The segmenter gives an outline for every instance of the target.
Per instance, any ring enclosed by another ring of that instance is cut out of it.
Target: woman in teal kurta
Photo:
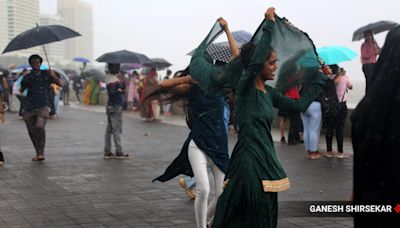
[[[238,140],[233,151],[226,176],[226,186],[218,201],[213,228],[227,228],[238,227],[245,228],[256,227],[261,228],[276,227],[278,207],[277,202],[277,192],[288,189],[290,184],[285,172],[277,158],[271,133],[271,125],[274,116],[273,107],[299,111],[304,111],[319,92],[325,81],[325,76],[317,74],[309,89],[302,98],[296,101],[285,97],[271,87],[265,85],[265,80],[273,80],[275,75],[277,57],[275,52],[270,47],[275,21],[275,15],[274,8],[269,8],[265,15],[267,22],[264,27],[261,40],[252,53],[249,63],[242,61],[245,68],[244,74],[240,79],[236,92],[237,96],[237,122],[239,126]],[[243,49],[241,59],[246,60],[246,54]]]

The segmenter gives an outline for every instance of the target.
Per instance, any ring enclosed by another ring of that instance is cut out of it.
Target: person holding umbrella
[[[361,49],[361,55],[362,69],[364,73],[366,81],[366,92],[370,85],[373,80],[374,67],[377,60],[377,56],[378,56],[380,52],[380,48],[374,38],[373,35],[372,31],[366,31],[364,34],[365,42],[362,44]]]
[[[105,134],[104,160],[105,159],[115,158],[120,159],[125,158],[129,158],[129,154],[124,154],[122,151],[121,139],[122,129],[122,113],[123,99],[125,87],[125,83],[119,79],[120,71],[120,64],[112,63],[108,63],[108,72],[105,78],[105,82],[107,87],[108,97],[108,102],[106,110],[107,118],[107,126]],[[114,155],[111,151],[111,136],[113,136],[114,142],[116,149],[116,154]]]
[[[62,83],[53,70],[39,70],[43,60],[39,55],[34,54],[29,57],[29,63],[32,69],[30,72],[23,76],[21,83],[20,91],[21,93],[26,89],[28,89],[25,106],[25,109],[22,115],[27,127],[29,135],[36,150],[36,154],[32,159],[32,161],[40,161],[45,160],[44,154],[45,150],[45,143],[46,137],[45,126],[49,115],[50,99],[49,95],[51,87],[50,86],[52,82],[61,87]]]

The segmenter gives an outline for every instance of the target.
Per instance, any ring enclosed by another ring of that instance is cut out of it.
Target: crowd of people
[[[184,99],[187,122],[190,132],[179,154],[161,175],[153,180],[164,182],[181,175],[194,178],[193,184],[179,178],[180,184],[191,198],[195,198],[194,207],[197,228],[254,227],[277,227],[278,215],[278,192],[290,189],[290,181],[276,154],[271,132],[275,108],[279,109],[278,116],[282,117],[281,124],[281,142],[291,145],[303,142],[309,159],[322,158],[318,146],[321,127],[325,127],[326,143],[326,157],[349,158],[343,150],[343,131],[347,113],[347,90],[353,87],[344,69],[336,65],[320,65],[304,72],[304,79],[283,91],[265,84],[277,77],[279,51],[272,48],[275,28],[286,22],[275,15],[275,10],[272,6],[266,10],[262,24],[253,39],[239,49],[226,20],[219,18],[211,31],[221,29],[226,34],[232,57],[227,63],[215,61],[207,53],[207,47],[215,37],[210,32],[194,52],[189,65],[185,70],[178,72],[171,78],[172,72],[167,70],[167,76],[159,83],[156,68],[151,68],[142,79],[136,71],[121,73],[120,64],[108,63],[105,78],[91,77],[84,82],[81,78],[73,79],[73,86],[78,100],[88,104],[96,104],[99,91],[104,90],[108,96],[106,107],[107,125],[105,130],[104,159],[130,159],[130,154],[124,153],[121,142],[123,110],[136,111],[147,121],[160,121],[161,103],[165,114],[170,114],[170,102]],[[366,42],[362,48],[362,61],[368,88],[365,97],[357,107],[352,117],[354,156],[354,202],[358,204],[391,203],[400,201],[398,192],[399,178],[392,178],[399,157],[393,152],[397,149],[399,126],[395,118],[399,110],[399,50],[400,29],[398,25],[388,35],[382,51],[373,40],[372,33],[366,32]],[[46,123],[54,109],[55,115],[59,115],[59,97],[63,94],[64,105],[69,105],[69,93],[59,75],[53,70],[41,70],[42,58],[36,54],[29,57],[30,71],[24,71],[12,86],[21,101],[21,115],[24,120],[35,150],[33,161],[45,161]],[[238,139],[230,157],[228,151],[228,133],[229,117],[233,110]],[[378,222],[356,215],[356,227],[398,223],[398,217]],[[11,88],[6,79],[1,76],[0,121],[4,121],[3,97]],[[209,171],[213,176],[215,191],[214,197],[209,203],[210,187]],[[234,105],[228,106],[227,94],[234,94]],[[288,141],[284,134],[288,118],[290,123]],[[333,150],[332,144],[334,132],[337,140],[337,151]],[[0,166],[5,162],[0,150]],[[112,153],[112,138],[116,153]],[[195,185],[195,191],[186,190]],[[373,109],[373,115],[365,115]],[[81,98],[83,87],[85,91]]]

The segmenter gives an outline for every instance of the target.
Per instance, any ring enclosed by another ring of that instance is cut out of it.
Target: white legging
[[[198,228],[206,228],[208,220],[212,219],[215,213],[216,205],[218,198],[222,193],[223,189],[223,183],[225,175],[206,154],[197,147],[193,140],[189,142],[188,156],[193,172],[196,183],[196,196],[194,206],[197,225]],[[215,198],[208,205],[208,198],[210,191],[210,185],[208,176],[207,163],[210,163],[212,173],[214,177],[216,190],[215,194]]]

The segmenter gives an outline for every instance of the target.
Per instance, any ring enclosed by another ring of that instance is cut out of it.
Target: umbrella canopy
[[[77,57],[73,58],[73,61],[85,63],[89,63],[91,61],[89,59],[82,57]]]
[[[67,27],[59,25],[47,25],[45,26],[38,26],[28,30],[18,35],[10,41],[10,42],[6,47],[3,52],[3,54],[9,52],[17,50],[25,49],[54,42],[74,37],[81,36],[80,34],[73,30]]]
[[[105,75],[102,71],[95,69],[90,69],[90,70],[82,72],[81,75],[82,78],[86,78],[87,79],[91,77],[96,77],[94,78],[98,81],[104,81],[105,79]]]
[[[8,69],[2,68],[0,66],[0,77],[8,78],[8,77],[10,73]],[[1,84],[1,79],[0,82]]]
[[[336,64],[352,60],[357,57],[357,53],[350,49],[346,47],[342,46],[329,46],[325,47],[317,48],[317,52],[319,57],[328,65]]]
[[[229,43],[225,41],[226,42],[221,42],[211,43],[207,48],[207,52],[211,55],[212,59],[227,63],[230,60],[231,56],[231,52],[230,48]],[[250,33],[242,30],[237,31],[231,33],[238,47],[239,48],[243,45],[251,40],[252,36]],[[193,50],[186,55],[193,55],[193,54],[195,50]]]
[[[106,53],[96,59],[96,61],[100,62],[113,63],[137,63],[141,64],[152,63],[152,62],[146,55],[139,53],[129,51],[125,50],[124,50],[119,51]]]
[[[79,76],[77,75],[79,75],[77,71],[73,69],[61,69],[64,71],[68,78],[73,79],[77,77]]]
[[[156,67],[158,71],[159,70],[163,70],[167,68],[172,65],[172,64],[168,62],[168,61],[163,58],[151,58],[152,63],[143,64],[146,66],[151,68],[152,67]]]
[[[352,41],[356,41],[360,40],[364,38],[364,34],[365,32],[370,31],[374,34],[375,34],[389,30],[397,26],[398,24],[399,23],[385,20],[387,21],[380,21],[373,23],[371,23],[365,26],[361,27],[354,32],[353,35]]]
[[[143,65],[142,64],[134,63],[130,63],[128,64],[122,64],[120,67],[121,70],[126,72],[127,71],[139,69],[143,67]]]

